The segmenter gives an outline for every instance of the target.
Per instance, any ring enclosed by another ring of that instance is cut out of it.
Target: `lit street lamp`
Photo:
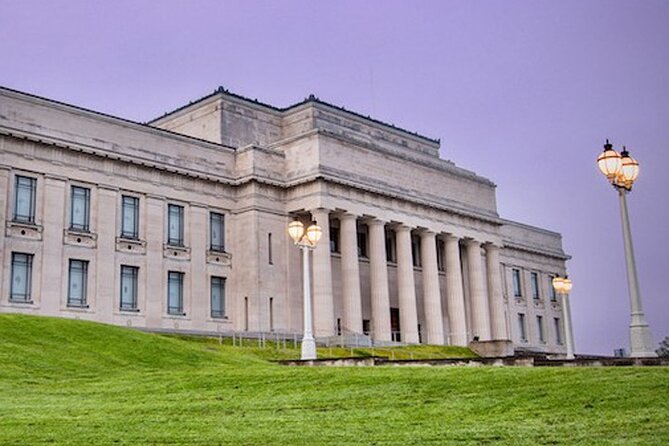
[[[321,238],[322,232],[321,228],[313,221],[305,231],[304,224],[296,219],[288,225],[288,233],[293,240],[296,246],[301,248],[303,255],[303,297],[304,301],[303,305],[304,331],[301,346],[301,360],[315,360],[317,356],[315,340],[313,336],[310,288],[309,251],[313,249]]]
[[[628,283],[631,312],[630,335],[630,357],[653,357],[657,356],[653,349],[651,332],[643,311],[634,256],[632,240],[626,200],[626,194],[630,192],[633,184],[639,174],[639,164],[629,153],[623,145],[623,152],[618,154],[607,139],[603,152],[597,158],[597,164],[600,170],[608,179],[619,194]]]
[[[566,357],[567,360],[571,360],[575,359],[572,327],[571,320],[571,312],[569,302],[569,294],[572,288],[572,281],[566,277],[555,276],[552,281],[552,286],[558,295],[562,296],[562,307],[565,332],[565,338],[567,350]]]

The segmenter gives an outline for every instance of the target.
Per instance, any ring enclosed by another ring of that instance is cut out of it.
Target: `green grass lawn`
[[[290,355],[281,349],[238,348],[213,342],[147,334],[127,329],[78,321],[0,314],[0,445],[66,444],[95,445],[106,444],[295,445],[386,444],[456,444],[460,445],[497,444],[519,445],[552,444],[669,445],[669,368],[647,368],[437,368],[423,367],[327,368],[285,367],[266,360]]]

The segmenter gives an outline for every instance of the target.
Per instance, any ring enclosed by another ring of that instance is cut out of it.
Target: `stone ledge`
[[[84,247],[89,248],[97,248],[97,234],[88,232],[77,231],[68,229],[64,229],[63,243],[69,245]]]
[[[116,251],[132,254],[146,254],[146,241],[140,240],[136,240],[117,237],[116,240]]]
[[[6,221],[6,237],[12,237],[23,238],[33,240],[42,240],[43,227],[39,225],[32,223],[27,223],[12,221]]]

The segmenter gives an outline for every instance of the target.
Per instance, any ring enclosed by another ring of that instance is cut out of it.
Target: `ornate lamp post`
[[[629,153],[623,145],[623,152],[618,154],[607,139],[603,152],[597,158],[597,164],[600,170],[607,178],[618,192],[619,196],[624,243],[628,285],[631,310],[630,337],[630,357],[653,357],[657,356],[653,349],[651,332],[643,311],[634,256],[631,232],[626,201],[626,194],[630,192],[633,184],[639,174],[639,164]]]
[[[304,224],[296,219],[288,225],[288,231],[296,246],[302,249],[303,257],[303,305],[304,331],[301,346],[301,360],[308,360],[316,359],[317,355],[315,340],[313,336],[310,288],[309,251],[313,249],[321,238],[322,232],[321,228],[313,221],[305,231]]]
[[[555,276],[552,281],[552,286],[558,295],[562,296],[562,307],[565,332],[565,338],[567,351],[566,356],[567,361],[575,359],[572,327],[571,320],[571,314],[569,302],[569,294],[572,288],[572,281],[566,277]]]

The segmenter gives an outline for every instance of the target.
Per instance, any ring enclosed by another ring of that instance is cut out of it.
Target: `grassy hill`
[[[277,350],[225,346],[211,341],[154,335],[117,327],[79,321],[0,314],[0,445],[67,444],[85,445],[112,444],[284,445],[371,444],[502,444],[515,445],[556,444],[669,445],[669,368],[392,368],[292,368],[273,364],[265,358],[291,354]]]

